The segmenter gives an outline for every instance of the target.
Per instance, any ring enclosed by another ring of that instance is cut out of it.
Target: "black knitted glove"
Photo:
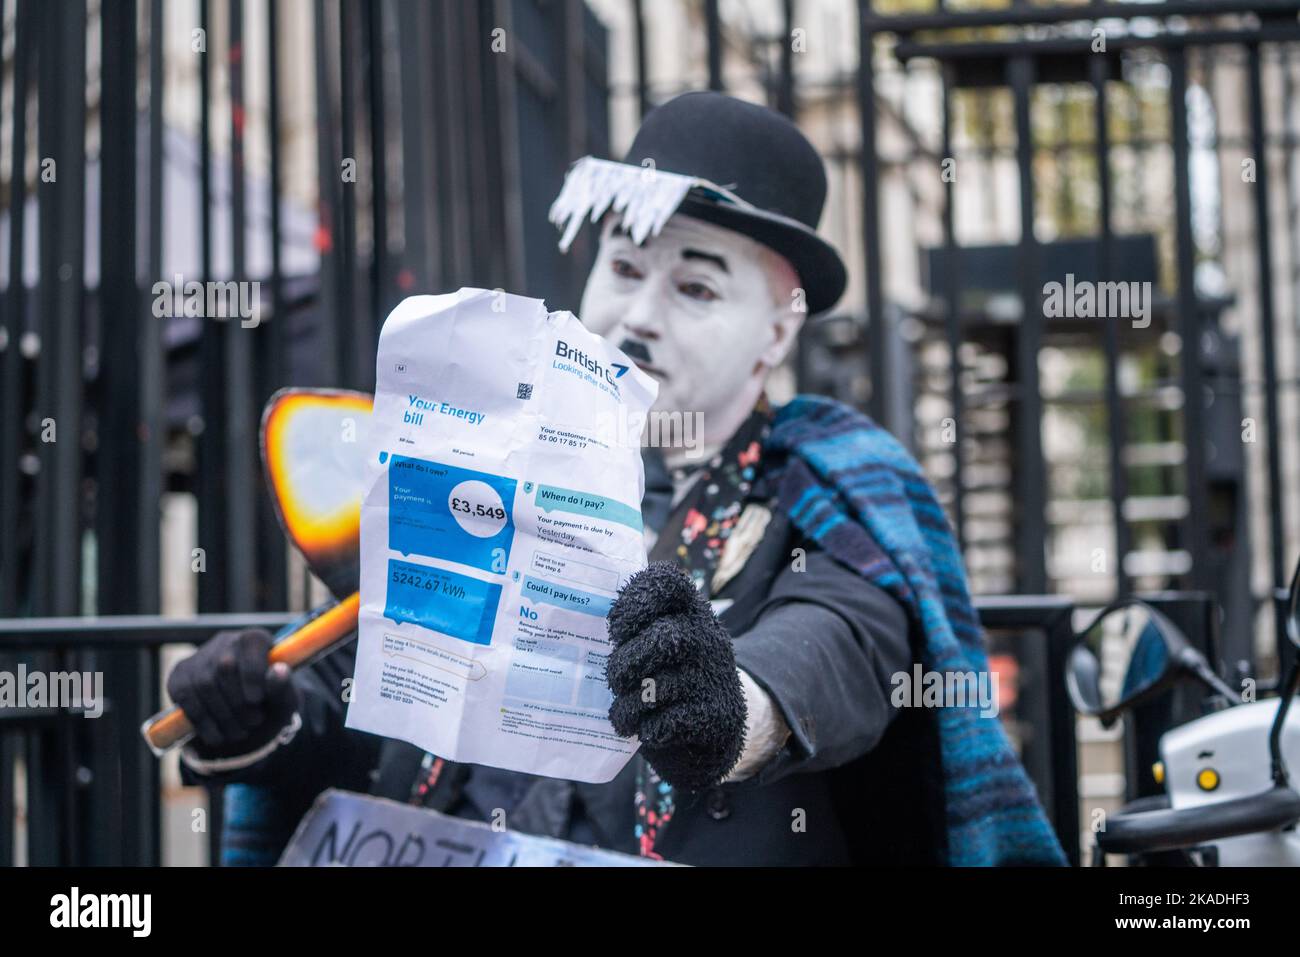
[[[268,667],[268,655],[273,639],[265,630],[252,630],[220,632],[174,668],[167,681],[167,691],[195,727],[194,749],[203,759],[244,755],[267,743],[289,724],[298,706],[298,694],[284,665]]]
[[[732,769],[742,753],[747,710],[730,637],[690,578],[671,562],[657,562],[633,576],[612,605],[607,622],[613,649],[607,665],[607,679],[615,698],[608,715],[615,731],[624,736],[639,735],[643,754],[663,779],[676,788],[695,791],[718,784]]]

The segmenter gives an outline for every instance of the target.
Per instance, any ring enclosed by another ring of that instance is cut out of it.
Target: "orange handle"
[[[300,667],[339,644],[356,629],[359,609],[359,593],[354,593],[306,622],[298,629],[284,636],[273,645],[268,655],[268,664],[285,663],[292,669]],[[180,707],[172,706],[149,719],[141,728],[141,733],[154,753],[161,756],[168,749],[184,741],[194,733],[194,728]]]
[[[168,749],[191,736],[195,729],[183,711],[177,706],[172,706],[155,715],[143,725],[141,731],[150,747],[155,753],[160,755]]]

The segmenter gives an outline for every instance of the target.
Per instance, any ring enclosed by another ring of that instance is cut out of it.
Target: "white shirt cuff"
[[[181,749],[180,756],[185,765],[197,773],[205,776],[241,770],[251,766],[261,761],[282,745],[287,745],[302,726],[302,721],[298,712],[294,712],[288,724],[268,742],[255,750],[246,754],[228,757],[205,759],[198,755],[191,745],[187,744]]]
[[[723,783],[739,782],[749,778],[781,750],[790,734],[789,728],[772,698],[742,669],[737,668],[746,704],[746,729],[741,757],[731,772],[723,779]]]

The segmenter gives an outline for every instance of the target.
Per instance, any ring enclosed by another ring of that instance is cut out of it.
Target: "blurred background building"
[[[313,606],[324,594],[284,543],[260,480],[255,433],[262,402],[281,385],[372,386],[374,338],[385,314],[406,294],[498,286],[576,309],[592,251],[589,235],[562,257],[545,213],[571,161],[585,154],[619,157],[647,109],[687,89],[718,88],[789,113],[824,153],[831,190],[821,229],[850,264],[850,290],[832,314],[813,318],[775,388],[779,399],[801,390],[830,394],[868,410],[912,447],[938,489],[963,545],[973,591],[998,609],[1001,596],[1056,596],[1034,607],[1077,615],[1133,591],[1215,601],[1211,613],[1192,612],[1197,640],[1232,675],[1269,676],[1277,667],[1273,600],[1300,548],[1300,413],[1296,391],[1300,253],[1296,1],[1038,2],[995,0],[434,0],[0,0],[0,617],[155,615],[129,651],[65,640],[72,626],[0,635],[0,660],[78,661],[108,671],[119,717],[83,725],[0,713],[0,826],[0,860],[202,860],[204,834],[188,826],[196,796],[150,797],[156,769],[134,730],[154,707],[168,662],[203,631],[158,625],[204,613],[267,615]],[[158,280],[259,282],[258,325],[195,315],[157,318]],[[1108,319],[1045,316],[1047,285],[1127,281],[1151,290],[1150,315]],[[1106,733],[1082,724],[1084,808],[1133,792],[1135,771]],[[994,648],[1042,700],[1058,700],[1060,677],[994,628]],[[1060,742],[1028,718],[1016,733],[1037,740],[1040,789],[1047,788]]]

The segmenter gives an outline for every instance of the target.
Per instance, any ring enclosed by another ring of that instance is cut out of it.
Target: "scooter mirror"
[[[1275,784],[1288,785],[1289,775],[1281,744],[1282,731],[1294,698],[1300,691],[1300,655],[1295,655],[1287,672],[1280,683],[1280,703],[1270,730],[1269,741],[1272,774]],[[1287,637],[1294,646],[1300,649],[1300,563],[1293,574],[1288,597],[1285,626]]]
[[[1289,591],[1285,625],[1286,635],[1293,645],[1300,647],[1300,563],[1298,563],[1293,575]]]
[[[1171,680],[1182,665],[1187,643],[1176,628],[1153,608],[1136,601],[1129,601],[1105,609],[1081,634],[1068,662],[1067,683],[1074,706],[1082,713],[1099,717],[1106,726],[1113,723],[1124,709],[1148,696]]]

